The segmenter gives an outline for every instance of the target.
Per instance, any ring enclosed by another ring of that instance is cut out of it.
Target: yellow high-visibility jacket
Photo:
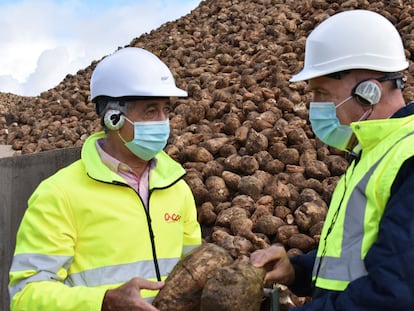
[[[140,277],[155,281],[165,279],[175,265],[184,254],[201,243],[201,231],[198,223],[195,202],[190,188],[182,178],[186,171],[165,153],[161,151],[156,157],[156,167],[150,171],[149,186],[148,211],[137,192],[126,184],[125,180],[103,164],[96,148],[96,140],[104,136],[102,132],[90,136],[82,148],[81,159],[77,161],[41,182],[28,201],[28,208],[24,216],[17,234],[15,253],[10,271],[9,289],[11,301],[11,310],[89,310],[101,310],[103,298],[107,289],[117,287],[135,277]],[[156,294],[156,291],[143,290],[140,294],[150,302]]]
[[[365,259],[373,244],[377,241],[383,214],[390,199],[392,185],[403,164],[409,159],[414,157],[414,115],[403,118],[397,118],[363,121],[351,123],[352,128],[362,148],[362,155],[358,163],[352,162],[348,169],[336,187],[321,236],[313,272],[313,277],[316,287],[327,290],[344,291],[351,282],[361,277],[368,275]],[[392,259],[384,257],[384,252],[377,254],[378,261],[385,262]]]

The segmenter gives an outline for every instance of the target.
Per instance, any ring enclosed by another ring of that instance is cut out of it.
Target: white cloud
[[[104,56],[113,52],[120,46],[124,46],[130,43],[134,38],[159,27],[162,23],[175,20],[196,8],[201,0],[145,0],[141,1],[69,0],[25,0],[23,1],[11,1],[9,5],[0,0],[0,10],[2,14],[0,21],[0,41],[2,45],[0,52],[0,92],[9,92],[20,95],[35,96],[55,86],[62,81],[67,74],[73,74],[89,65],[94,60],[98,60]]]
[[[0,78],[0,89],[6,90],[2,92],[8,92],[16,94],[20,94],[24,93],[23,90],[22,84],[12,76],[10,75],[1,75]]]
[[[49,49],[42,52],[37,61],[35,71],[28,76],[25,82],[22,83],[23,89],[26,95],[32,95],[40,92],[38,91],[52,88],[60,82],[66,74],[72,72],[74,68],[71,63],[68,50],[64,47],[58,47],[53,49]]]

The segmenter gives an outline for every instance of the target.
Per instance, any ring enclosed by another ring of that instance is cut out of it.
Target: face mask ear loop
[[[125,139],[123,138],[119,132],[120,131],[117,131],[118,137],[121,139],[124,144],[126,144],[127,143]]]
[[[367,119],[371,114],[373,110],[372,106],[370,109],[364,112],[362,116],[357,120],[359,121],[363,121]]]
[[[353,95],[349,96],[349,97],[345,99],[341,102],[339,104],[335,105],[336,110],[337,109],[342,106],[342,105],[348,101],[353,98]]]
[[[117,132],[118,136],[122,141],[125,145],[127,142],[122,136],[119,131],[119,129]],[[126,119],[129,123],[133,125],[133,122],[128,118],[124,115],[124,119]]]
[[[126,119],[132,126],[134,124],[131,120],[124,115],[124,119]]]

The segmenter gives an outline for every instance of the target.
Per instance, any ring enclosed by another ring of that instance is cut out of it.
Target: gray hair
[[[133,103],[132,102],[124,101],[112,100],[108,100],[103,108],[102,106],[100,110],[99,116],[101,120],[101,123],[104,128],[104,129],[106,133],[108,129],[105,125],[103,120],[104,120],[105,115],[108,110],[117,110],[121,112],[121,113],[125,115],[127,114],[129,109]]]

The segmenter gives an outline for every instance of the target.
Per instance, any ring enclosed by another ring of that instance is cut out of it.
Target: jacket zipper
[[[161,281],[161,275],[158,262],[155,244],[155,238],[152,227],[152,223],[149,211],[150,204],[149,206],[150,197],[153,191],[149,190],[148,200],[147,203],[148,209],[146,208],[144,203],[141,197],[138,192],[137,192],[133,189],[127,184],[120,182],[116,181],[112,181],[112,184],[122,186],[124,186],[132,189],[137,195],[142,204],[145,213],[150,237],[152,251],[153,259],[154,266],[158,282],[159,281]]]
[[[150,206],[149,202],[152,192],[152,190],[149,191],[148,199],[147,203],[148,209],[147,208],[146,209],[144,203],[143,205],[146,215],[148,227],[150,238],[151,243],[152,251],[154,266],[156,273],[158,282],[159,281],[161,281],[161,276],[158,262],[156,250],[155,245],[155,241],[152,227],[152,223],[149,210]],[[137,192],[138,197],[142,200],[142,199]]]

